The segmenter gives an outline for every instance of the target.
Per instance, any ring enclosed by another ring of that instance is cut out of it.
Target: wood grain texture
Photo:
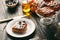
[[[16,12],[12,13],[8,12],[8,9],[5,3],[5,0],[0,0],[0,20],[1,20],[14,17],[23,15],[22,8],[22,6],[20,5],[22,1],[23,0],[19,0],[19,4],[20,3],[16,10]],[[42,32],[41,28],[40,24],[41,26],[40,19],[36,14],[34,16],[34,14],[30,17],[31,21],[32,19],[33,21],[36,25],[36,31],[34,32],[37,32],[33,34],[35,34],[30,40],[42,40],[42,38],[43,37],[44,38],[46,37],[40,36],[43,35]],[[5,31],[4,29],[4,31],[0,31],[0,40],[14,40],[14,39],[14,38],[7,35]],[[0,30],[4,28],[6,24],[7,23],[4,23],[0,24]],[[60,19],[60,13],[57,18],[58,20],[59,21],[60,21],[59,17]],[[43,39],[43,40],[47,40],[48,39]],[[15,39],[15,40],[17,39],[15,37]],[[20,40],[19,38],[18,40]],[[11,10],[10,9],[10,11],[11,11]],[[2,27],[2,28],[1,29],[1,27]],[[2,37],[2,35],[3,35],[3,36]],[[37,38],[38,39],[36,39],[36,38]]]

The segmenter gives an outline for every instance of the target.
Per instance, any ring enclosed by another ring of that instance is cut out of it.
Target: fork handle
[[[6,19],[0,20],[0,23],[8,22],[14,19],[11,18]]]

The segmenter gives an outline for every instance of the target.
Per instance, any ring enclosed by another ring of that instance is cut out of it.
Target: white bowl
[[[16,3],[15,3],[11,5],[10,6],[7,2],[6,5],[6,6],[14,8],[12,7],[16,7],[17,3],[18,5],[18,0],[16,0]]]

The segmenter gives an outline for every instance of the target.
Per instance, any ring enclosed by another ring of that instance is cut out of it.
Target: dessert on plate
[[[12,29],[13,32],[16,33],[21,34],[26,32],[27,28],[27,23],[24,21],[19,21],[21,22],[17,22]]]

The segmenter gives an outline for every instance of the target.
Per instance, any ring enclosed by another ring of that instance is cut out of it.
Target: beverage
[[[26,14],[29,14],[30,10],[30,5],[25,1],[23,1],[22,6],[22,10],[24,13],[24,15],[29,16]]]
[[[30,16],[30,13],[28,12],[26,13],[24,13],[25,18],[26,17]]]
[[[30,5],[28,4],[23,4],[22,7],[23,12],[29,12],[30,10]]]

